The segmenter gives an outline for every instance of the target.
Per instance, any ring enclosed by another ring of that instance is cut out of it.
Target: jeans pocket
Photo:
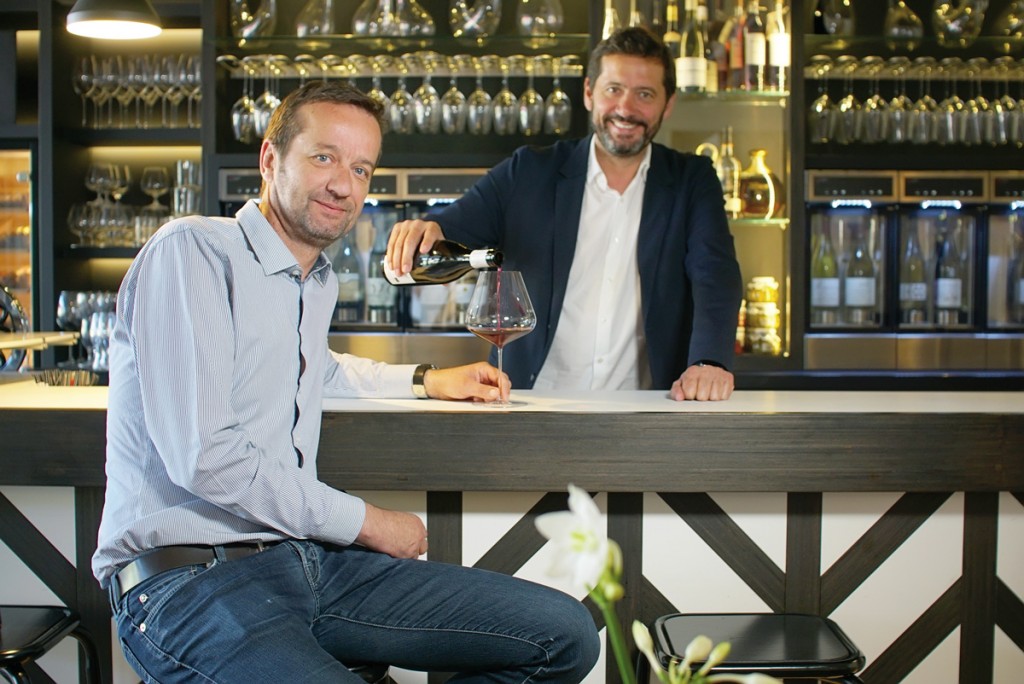
[[[164,572],[134,588],[121,602],[119,614],[115,616],[119,623],[126,617],[136,628],[148,621],[152,622],[159,615],[160,611],[176,594],[196,577],[207,569],[205,565],[191,565]]]

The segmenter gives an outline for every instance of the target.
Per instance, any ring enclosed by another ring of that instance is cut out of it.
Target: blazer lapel
[[[644,320],[647,320],[649,303],[652,297],[646,295],[651,292],[657,279],[657,271],[662,262],[662,247],[665,235],[669,226],[674,198],[671,189],[673,185],[672,171],[663,152],[658,145],[652,144],[652,154],[644,191],[643,208],[639,227],[637,253],[637,263],[641,284],[641,296]]]
[[[550,332],[554,330],[559,319],[577,239],[587,172],[590,143],[590,136],[579,141],[563,165],[556,180],[554,233],[552,241],[552,259],[550,317],[551,325],[545,347],[546,352],[553,338]]]

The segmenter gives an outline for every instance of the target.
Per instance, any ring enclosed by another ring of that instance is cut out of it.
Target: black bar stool
[[[714,672],[742,674],[758,672],[784,680],[799,679],[821,680],[845,684],[863,684],[857,674],[865,665],[864,655],[831,619],[813,615],[788,613],[715,614],[679,614],[663,615],[655,620],[652,632],[655,654],[666,669],[672,659],[680,659],[692,639],[699,635],[706,635],[716,644],[727,640],[731,645],[730,653],[722,663],[714,668]],[[645,682],[650,675],[646,659],[641,655],[638,664],[638,682]]]
[[[388,684],[392,681],[389,675],[389,667],[387,664],[369,663],[359,663],[357,664],[346,664],[350,671],[357,674],[368,684]]]
[[[79,616],[73,611],[63,606],[14,606],[2,605],[0,609],[0,672],[5,679],[27,684],[31,681],[24,666],[39,659],[67,636],[75,637],[86,656],[86,676],[89,684],[99,684],[98,657],[96,649],[88,634],[80,625]]]

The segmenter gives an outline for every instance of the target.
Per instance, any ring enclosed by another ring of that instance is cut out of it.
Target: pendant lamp
[[[146,38],[158,35],[162,31],[159,17],[148,0],[77,0],[68,15],[66,25],[69,32],[78,35],[91,38],[120,40]]]

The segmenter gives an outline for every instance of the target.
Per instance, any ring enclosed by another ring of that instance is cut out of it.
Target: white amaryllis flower
[[[555,545],[554,561],[548,572],[553,577],[570,577],[573,584],[584,589],[589,593],[598,584],[609,558],[609,543],[607,537],[599,528],[600,512],[590,495],[582,489],[569,484],[569,510],[542,514],[535,520],[537,530]]]

